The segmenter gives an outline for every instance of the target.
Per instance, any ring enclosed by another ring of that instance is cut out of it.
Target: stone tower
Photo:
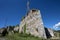
[[[41,16],[40,10],[34,9],[30,10],[29,11],[22,21],[21,22],[20,24],[19,33],[23,32],[24,33],[30,34],[36,36],[44,38],[47,38],[46,35],[44,27]],[[25,31],[24,32],[24,30],[25,30]]]

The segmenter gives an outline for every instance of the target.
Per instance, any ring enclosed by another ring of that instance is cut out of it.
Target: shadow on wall
[[[45,30],[47,38],[51,38],[52,37],[50,33],[46,27]]]

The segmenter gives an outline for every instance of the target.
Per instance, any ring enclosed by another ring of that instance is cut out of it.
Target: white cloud
[[[60,22],[59,22],[52,27],[54,28],[60,28]]]

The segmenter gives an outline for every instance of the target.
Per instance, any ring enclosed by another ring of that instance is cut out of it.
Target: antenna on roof
[[[26,3],[27,8],[26,11],[27,15],[25,16],[27,16],[30,9],[30,0],[27,0],[27,5]]]
[[[30,4],[29,0],[27,2],[27,11],[31,10],[30,9],[29,4]]]

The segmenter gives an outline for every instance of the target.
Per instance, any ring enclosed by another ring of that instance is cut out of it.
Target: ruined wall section
[[[40,10],[38,10],[32,9],[34,10],[30,10],[28,13],[28,14],[22,22],[21,20],[20,28],[20,32],[24,30],[23,29],[24,24],[26,24],[26,33],[29,34],[30,32],[30,34],[35,36],[47,38],[46,37],[45,31],[44,27],[41,16]]]

